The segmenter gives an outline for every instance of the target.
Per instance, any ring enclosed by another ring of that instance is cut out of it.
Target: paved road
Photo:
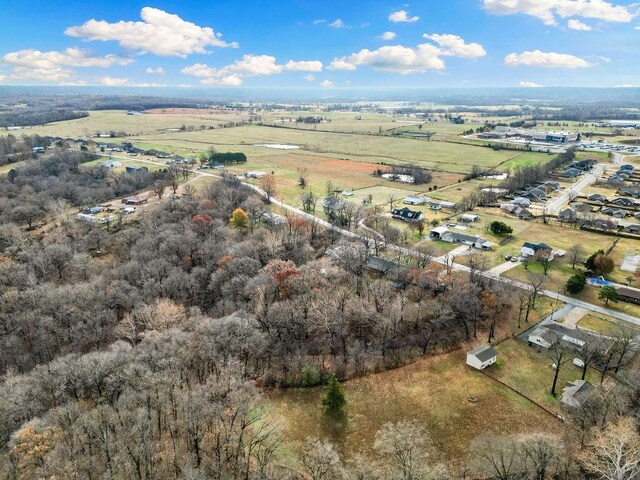
[[[557,197],[547,203],[546,208],[548,214],[557,216],[563,206],[571,201],[581,193],[583,189],[592,184],[599,178],[606,169],[606,164],[599,164],[570,187],[565,190]]]
[[[551,298],[555,298],[569,305],[581,307],[591,311],[610,316],[640,326],[640,318],[595,305],[547,290],[542,290],[540,294]],[[333,230],[348,238],[364,239],[364,236],[335,226],[313,215],[298,208],[288,205],[281,201],[271,198],[272,203],[295,214]],[[531,286],[525,283],[505,278],[490,271],[480,272],[482,276],[522,289],[531,290]],[[158,166],[166,167],[165,163],[135,158],[120,156],[110,156],[114,158],[145,163]],[[408,256],[414,253],[413,249],[387,243],[387,248]],[[250,183],[240,182],[245,186],[253,190],[261,196],[266,197],[266,193],[258,187]],[[469,267],[454,262],[451,270],[469,272]],[[193,170],[196,174],[220,179],[222,176],[199,170]],[[447,260],[444,256],[433,259],[438,263],[445,264]]]

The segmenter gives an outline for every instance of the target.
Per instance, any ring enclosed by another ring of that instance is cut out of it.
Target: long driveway
[[[567,304],[584,308],[588,310],[610,316],[640,326],[640,318],[576,299],[548,290],[542,290],[540,294],[551,298],[555,298]],[[300,209],[286,204],[278,199],[270,198],[273,204],[323,226],[349,238],[364,239],[362,235],[345,230]],[[483,276],[521,289],[531,290],[531,286],[526,283],[504,278],[497,274],[488,271],[479,273]],[[165,163],[142,159],[120,156],[111,156],[112,158],[145,163],[158,166],[166,167]],[[392,244],[387,244],[387,248],[404,254],[408,256],[415,252],[411,249]],[[253,190],[261,196],[266,197],[266,193],[258,187],[250,183],[242,182],[243,185]],[[469,267],[454,262],[452,270],[470,272]],[[192,171],[200,175],[221,179],[222,176],[199,170]],[[438,256],[433,260],[444,265],[448,259]]]

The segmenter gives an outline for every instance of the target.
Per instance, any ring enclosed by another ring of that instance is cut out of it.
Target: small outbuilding
[[[482,370],[496,362],[498,353],[493,347],[486,345],[482,345],[466,353],[466,364],[480,370]]]
[[[566,386],[563,390],[562,399],[562,404],[567,407],[574,408],[579,408],[587,401],[594,391],[594,387],[588,382],[584,380],[577,380],[573,382],[568,382]]]
[[[459,221],[467,223],[476,222],[480,221],[480,217],[477,215],[471,214],[467,214],[465,213],[459,217]]]

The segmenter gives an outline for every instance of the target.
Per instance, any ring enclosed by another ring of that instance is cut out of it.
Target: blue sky
[[[52,2],[37,0],[4,3],[0,20],[0,84],[151,86],[315,87],[320,88],[409,86],[413,87],[560,86],[640,86],[640,4],[632,1],[587,0],[422,0],[411,3],[376,0],[315,0],[238,0],[137,2],[114,0]]]

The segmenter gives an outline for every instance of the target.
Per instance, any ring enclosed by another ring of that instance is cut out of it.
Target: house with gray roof
[[[483,345],[473,349],[466,354],[466,364],[471,366],[479,370],[482,370],[496,362],[498,353],[493,347],[487,345]]]
[[[448,231],[440,235],[440,239],[447,242],[454,243],[459,243],[483,250],[489,250],[493,247],[493,242],[489,242],[480,237],[457,232],[453,231]]]
[[[591,384],[584,380],[577,380],[573,382],[568,382],[563,390],[562,399],[562,403],[565,407],[574,408],[579,408],[589,399],[595,389]]]

